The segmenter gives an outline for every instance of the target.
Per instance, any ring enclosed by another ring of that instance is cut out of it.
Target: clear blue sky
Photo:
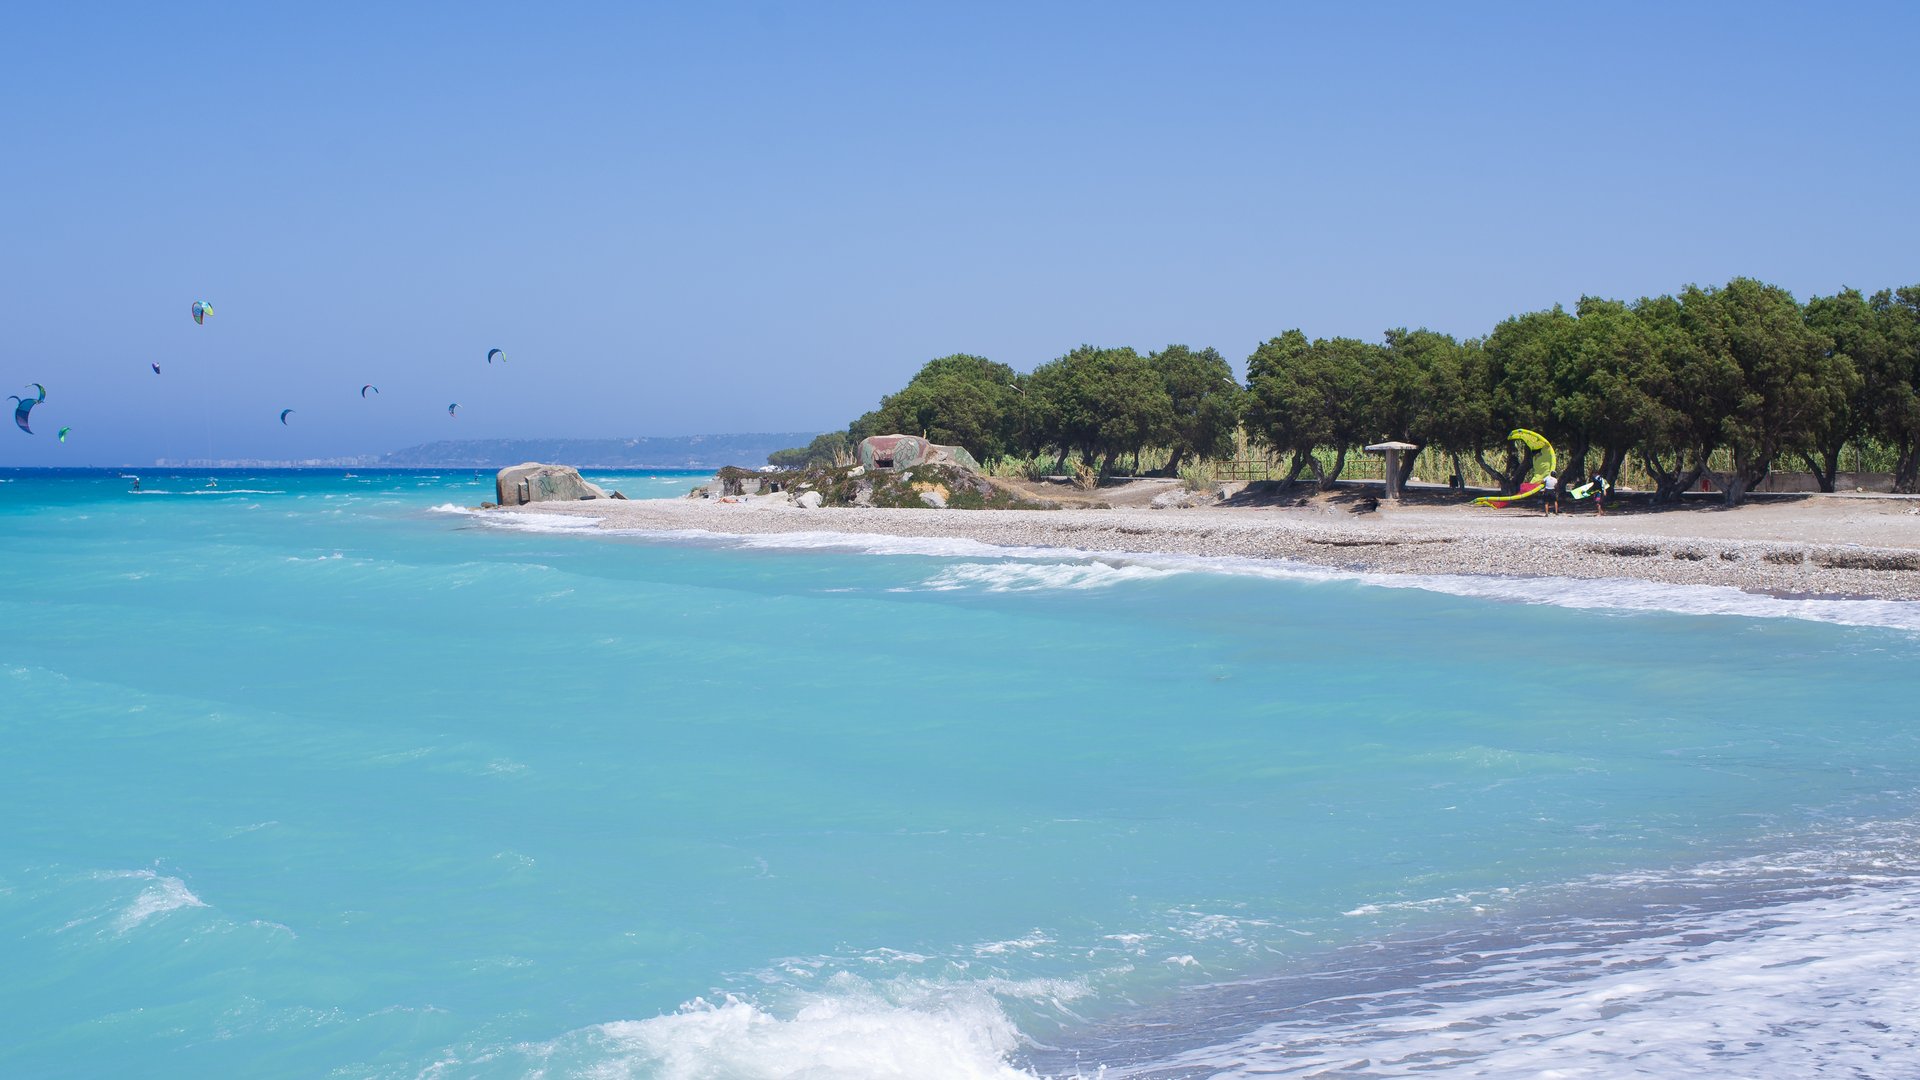
[[[838,428],[938,354],[973,351],[1026,370],[1079,344],[1216,346],[1239,364],[1258,342],[1288,328],[1371,337],[1398,324],[1480,336],[1504,315],[1596,294],[1630,297],[1752,274],[1805,295],[1920,282],[1918,7],[1777,5],[1127,4],[446,5],[41,6],[0,35],[0,277],[9,311],[0,335],[0,382],[48,384],[33,438],[0,428],[0,465],[144,463],[159,455],[292,457],[370,452],[450,436],[602,436]],[[187,316],[197,296],[218,309],[205,328]]]

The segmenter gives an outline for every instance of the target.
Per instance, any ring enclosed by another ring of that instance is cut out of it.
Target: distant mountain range
[[[436,441],[393,451],[379,457],[378,466],[405,466],[498,468],[530,461],[596,468],[715,468],[731,465],[753,468],[766,463],[768,455],[777,450],[808,445],[818,432],[793,432],[702,435],[619,439],[476,439]]]

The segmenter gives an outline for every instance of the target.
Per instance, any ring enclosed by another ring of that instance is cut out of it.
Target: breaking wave
[[[885,556],[907,556],[992,561],[992,565],[958,566],[943,569],[922,582],[920,588],[943,591],[972,588],[995,592],[1095,588],[1198,572],[1296,581],[1346,583],[1593,611],[1798,619],[1840,625],[1920,631],[1920,601],[1784,597],[1743,591],[1729,586],[1677,584],[1622,578],[1592,579],[1396,573],[1344,570],[1289,560],[995,545],[971,539],[814,531],[738,534],[691,530],[599,529],[600,518],[474,510],[443,504],[434,511],[468,515],[498,527],[544,532],[585,532],[666,542],[719,544],[759,550],[834,551]]]

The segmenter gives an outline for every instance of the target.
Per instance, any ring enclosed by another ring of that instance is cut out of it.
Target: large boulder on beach
[[[572,467],[529,462],[499,470],[496,477],[497,502],[501,506],[516,506],[549,501],[573,501],[608,498],[607,492],[582,478],[577,470]]]
[[[923,437],[900,434],[889,434],[866,437],[856,446],[856,454],[862,469],[903,471],[918,465],[949,465],[977,473],[982,471],[981,466],[965,448],[955,445],[935,444]]]

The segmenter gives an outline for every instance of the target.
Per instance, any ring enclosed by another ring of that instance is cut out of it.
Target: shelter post
[[[1385,499],[1396,502],[1401,500],[1399,457],[1401,451],[1418,451],[1420,447],[1416,444],[1399,441],[1390,441],[1366,446],[1368,452],[1384,453]]]

